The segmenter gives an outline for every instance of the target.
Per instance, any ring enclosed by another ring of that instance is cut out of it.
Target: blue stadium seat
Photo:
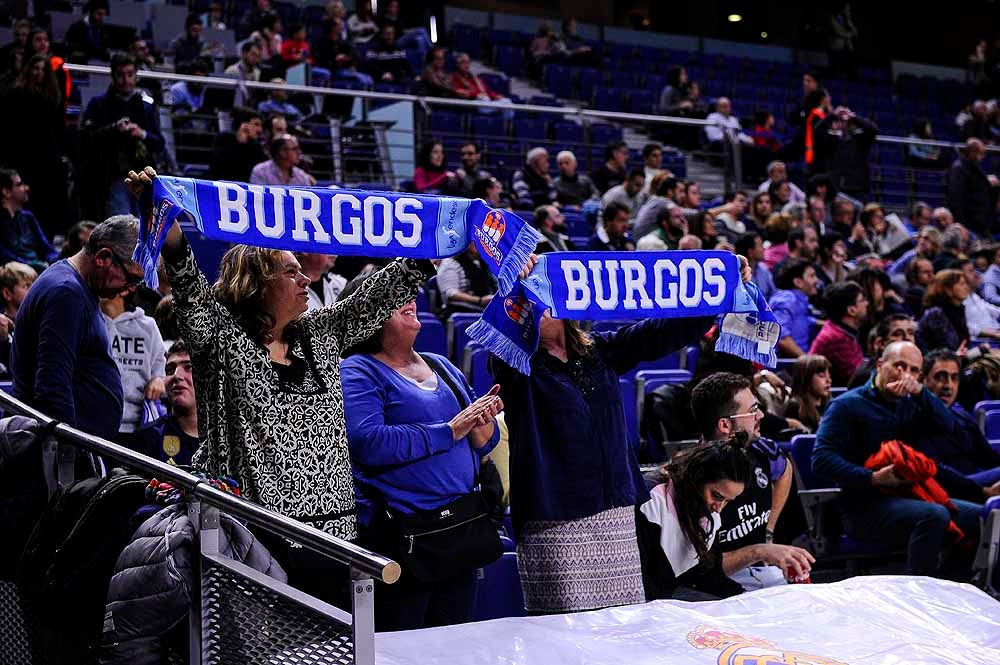
[[[418,312],[418,317],[421,323],[421,329],[414,343],[414,349],[419,352],[428,352],[437,354],[448,358],[447,341],[447,337],[444,326],[436,317]]]
[[[602,123],[596,123],[590,126],[591,141],[595,148],[600,148],[602,152],[607,143],[614,141],[622,141],[623,130],[619,127],[613,125]]]
[[[521,141],[525,139],[541,141],[547,139],[547,121],[543,118],[535,118],[515,117],[512,124],[512,135]]]
[[[516,552],[505,552],[498,560],[482,569],[483,577],[478,581],[476,593],[476,606],[473,620],[480,621],[509,617],[522,617],[526,615],[518,570]]]
[[[461,24],[454,24],[451,30],[451,42],[455,50],[464,52],[474,59],[479,59],[480,55],[481,33],[478,27]]]
[[[558,143],[563,145],[568,144],[581,144],[585,142],[583,126],[575,122],[567,120],[561,120],[552,123],[552,127],[553,140]],[[572,149],[572,145],[567,147]]]
[[[495,382],[493,377],[489,370],[489,362],[490,352],[473,340],[464,349],[462,368],[465,375],[477,396],[485,395],[491,389]]]
[[[478,313],[454,313],[449,318],[447,324],[447,348],[451,351],[447,354],[457,365],[463,361],[465,347],[470,340],[466,333],[467,329],[482,316]]]
[[[486,115],[480,114],[472,116],[471,123],[471,130],[472,134],[477,140],[502,137],[506,136],[505,122],[502,116],[496,115]]]
[[[589,100],[593,98],[594,92],[600,81],[600,71],[593,68],[580,68],[577,72],[577,93],[576,97],[579,99]]]
[[[587,235],[593,232],[591,225],[582,212],[567,211],[563,213],[567,230],[566,233],[569,236]]]
[[[464,131],[463,115],[458,113],[448,111],[434,110],[430,115],[430,127],[431,131],[437,133],[441,132],[456,133]]]
[[[987,439],[1000,439],[1000,411],[987,411],[984,415],[982,422],[983,433]]]
[[[483,73],[478,76],[487,86],[489,88],[495,92],[506,96],[510,96],[510,87],[509,78],[500,74],[488,73]]]
[[[503,72],[511,76],[522,76],[524,67],[524,52],[522,48],[515,46],[497,46],[495,51],[494,60],[494,64]]]
[[[618,112],[625,111],[625,90],[620,88],[608,87],[600,87],[595,90],[593,100],[593,104],[595,108],[600,110]]]

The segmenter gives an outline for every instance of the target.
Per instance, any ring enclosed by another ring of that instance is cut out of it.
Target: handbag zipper
[[[459,523],[446,527],[417,534],[412,534],[407,536],[409,543],[409,547],[408,554],[412,554],[413,552],[414,541],[415,537],[429,535],[449,530],[463,525],[486,516],[485,513],[471,518]]]

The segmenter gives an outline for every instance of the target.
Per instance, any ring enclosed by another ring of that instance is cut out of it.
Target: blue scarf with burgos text
[[[473,242],[481,258],[498,280],[498,293],[469,334],[504,361],[526,374],[539,340],[538,320],[547,309],[554,317],[586,320],[725,315],[717,348],[773,367],[778,325],[758,291],[740,281],[738,259],[728,252],[564,252],[542,255],[529,278],[518,281],[518,275],[542,235],[511,212],[490,208],[484,201],[393,192],[258,185],[157,176],[152,191],[152,215],[140,227],[140,238],[133,257],[143,268],[148,285],[157,288],[156,266],[165,236],[174,221],[187,221],[212,240],[300,252],[375,257],[444,258],[460,254]]]
[[[530,375],[530,360],[539,344],[539,321],[547,310],[552,317],[586,320],[608,320],[721,316],[720,333],[715,349],[772,367],[776,364],[774,348],[779,338],[780,326],[756,286],[741,281],[738,258],[731,253],[719,251],[659,251],[655,252],[558,252],[541,255],[532,274],[517,284],[511,292],[493,299],[480,319],[467,330],[467,334],[520,372]]]

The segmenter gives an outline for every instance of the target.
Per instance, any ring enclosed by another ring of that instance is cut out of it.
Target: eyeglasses
[[[749,411],[744,413],[737,414],[733,414],[727,417],[730,419],[734,419],[744,417],[756,417],[762,414],[759,402],[755,402],[751,407]]]
[[[114,262],[121,270],[124,276],[125,284],[123,289],[135,287],[143,283],[144,277],[130,273],[125,262],[120,258],[114,250],[108,248]]]

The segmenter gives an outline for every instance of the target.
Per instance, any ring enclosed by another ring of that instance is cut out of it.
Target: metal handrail
[[[67,441],[101,456],[113,459],[144,474],[170,483],[202,501],[238,518],[257,524],[323,555],[371,575],[383,582],[391,584],[399,579],[401,570],[398,563],[349,542],[333,536],[286,516],[276,513],[249,501],[212,487],[208,482],[176,467],[151,458],[119,445],[56,421],[5,392],[0,390],[0,406],[6,413],[15,413],[35,419],[47,427],[55,426],[52,433],[59,439]]]

